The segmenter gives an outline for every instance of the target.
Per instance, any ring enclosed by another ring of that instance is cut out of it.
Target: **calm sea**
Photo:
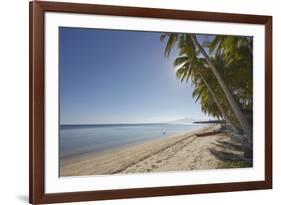
[[[139,143],[144,142],[150,140],[162,138],[177,134],[188,132],[192,130],[197,129],[207,125],[199,124],[131,124],[104,124],[100,125],[60,125],[60,138],[59,144],[60,158],[69,157],[90,152],[98,152],[112,149]]]

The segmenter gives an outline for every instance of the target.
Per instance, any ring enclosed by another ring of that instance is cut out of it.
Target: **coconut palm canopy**
[[[193,95],[195,101],[200,101],[202,112],[222,120],[233,130],[237,132],[239,130],[244,133],[245,142],[250,148],[252,143],[252,124],[253,102],[253,79],[252,75],[253,71],[252,44],[252,37],[244,36],[205,35],[204,42],[199,43],[197,39],[199,35],[195,34],[175,33],[164,33],[161,37],[161,41],[165,41],[166,45],[164,56],[169,57],[172,49],[176,49],[178,54],[174,61],[175,73],[178,79],[183,83],[189,81],[193,84],[194,88]]]

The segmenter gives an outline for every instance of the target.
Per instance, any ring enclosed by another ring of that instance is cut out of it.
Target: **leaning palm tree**
[[[165,51],[165,56],[169,56],[171,50],[177,42],[182,43],[180,42],[185,42],[184,50],[188,51],[188,55],[192,60],[197,59],[199,55],[203,56],[207,64],[209,69],[210,69],[217,80],[232,110],[243,129],[243,130],[246,135],[244,146],[250,151],[247,153],[251,153],[252,146],[252,129],[250,125],[230,91],[223,78],[218,70],[216,66],[212,61],[210,57],[204,49],[202,45],[199,43],[195,34],[185,34],[167,33],[161,36],[161,41],[167,36],[169,37],[168,40]]]
[[[252,53],[252,42],[251,44],[252,38],[248,37],[234,36],[216,36],[213,41],[211,41],[208,47],[210,50],[210,54],[215,53],[216,62],[220,62],[220,64],[215,66],[222,69],[219,70],[232,93],[235,99],[240,106],[244,114],[247,118],[250,123],[252,123],[252,117],[247,114],[252,111],[253,101],[253,81],[252,74],[253,76]],[[214,47],[216,48],[214,51]]]
[[[177,70],[175,75],[182,81],[180,82],[187,81],[191,78],[194,85],[195,89],[193,93],[193,97],[196,97],[196,101],[201,100],[201,108],[204,113],[208,113],[215,117],[224,119],[227,123],[232,129],[236,133],[240,132],[238,128],[232,122],[228,116],[225,109],[220,102],[210,85],[203,73],[207,71],[207,68],[205,68],[203,63],[204,59],[193,60],[197,62],[191,62],[188,56],[185,54],[175,59],[174,64]],[[210,106],[212,107],[204,106],[203,99],[209,103],[211,100],[214,105]],[[218,108],[215,111],[214,108]]]
[[[193,42],[196,46],[199,51],[200,49],[201,54],[203,55],[207,62],[209,67],[212,71],[217,80],[221,87],[232,109],[235,114],[241,125],[242,126],[247,138],[247,141],[244,142],[251,145],[248,147],[252,147],[252,129],[249,123],[241,110],[239,106],[236,102],[230,91],[221,75],[218,71],[215,65],[211,60],[208,54],[207,53],[198,41],[195,34],[191,34],[191,38]]]

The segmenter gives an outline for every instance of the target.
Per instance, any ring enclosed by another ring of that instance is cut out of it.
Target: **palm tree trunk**
[[[222,115],[222,116],[226,122],[231,128],[234,132],[239,133],[239,131],[233,124],[228,117],[218,100],[208,83],[205,79],[201,72],[199,72],[199,74],[202,80],[206,86],[209,92],[213,98],[213,99],[216,104]]]
[[[218,71],[216,67],[211,61],[208,55],[203,48],[199,43],[195,35],[191,35],[191,38],[194,43],[201,53],[205,58],[210,68],[217,79],[229,103],[231,108],[232,108],[233,112],[237,118],[243,129],[246,135],[246,137],[247,143],[251,145],[252,143],[252,130],[250,125],[245,117],[237,104],[234,99],[230,91],[226,85],[222,77]],[[247,146],[250,147],[252,146]]]

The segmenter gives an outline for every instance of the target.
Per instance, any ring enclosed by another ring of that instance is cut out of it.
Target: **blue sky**
[[[116,123],[140,123],[163,122],[189,117],[200,119],[206,117],[201,113],[199,103],[196,103],[192,97],[192,88],[190,84],[180,82],[176,77],[174,68],[172,64],[176,52],[174,51],[169,58],[164,58],[165,43],[160,41],[160,37],[161,33],[153,32],[144,32],[122,31],[79,28],[73,28],[61,27],[59,31],[60,46],[59,50],[60,84],[60,124],[85,124]]]

